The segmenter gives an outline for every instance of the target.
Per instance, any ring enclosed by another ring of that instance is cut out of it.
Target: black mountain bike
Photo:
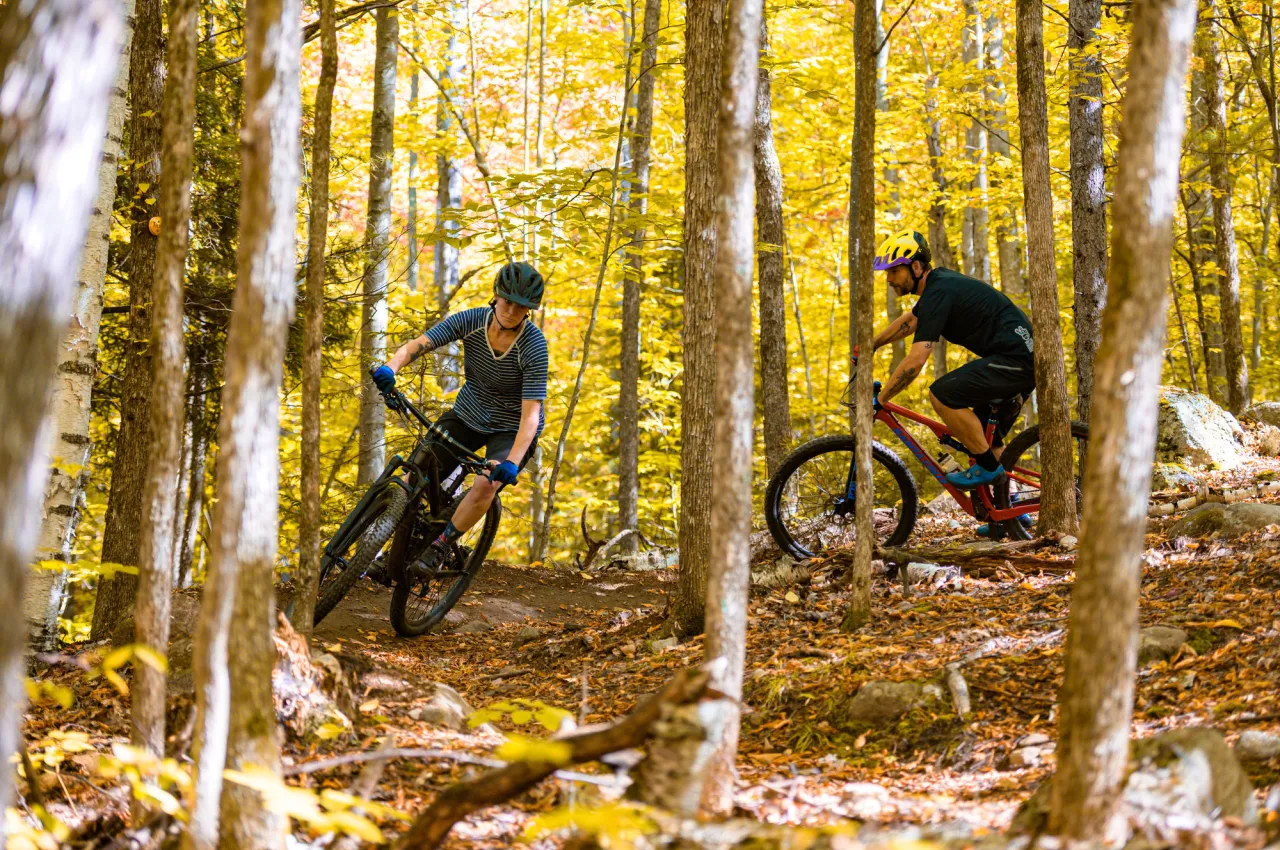
[[[393,588],[390,610],[390,622],[399,635],[419,636],[439,624],[464,593],[485,560],[497,533],[502,511],[500,500],[496,496],[484,519],[452,544],[449,559],[430,570],[418,560],[430,543],[440,535],[467,491],[461,484],[469,474],[489,476],[490,468],[484,458],[466,449],[441,430],[396,389],[383,394],[388,406],[419,432],[417,442],[407,461],[396,454],[325,546],[320,565],[319,589],[314,618],[316,625],[333,610],[360,577],[367,575]],[[435,448],[443,446],[457,458],[457,469],[440,469]]]

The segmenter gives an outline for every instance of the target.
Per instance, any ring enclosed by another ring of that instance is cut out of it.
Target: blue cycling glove
[[[391,392],[396,387],[396,378],[395,373],[389,366],[383,365],[374,370],[372,374],[372,380],[379,391],[384,394]]]
[[[496,482],[506,485],[516,484],[519,471],[518,465],[508,460],[504,460],[491,470],[490,475],[490,479]]]
[[[875,381],[873,384],[873,412],[877,413],[883,408],[878,397],[882,387],[881,381]]]

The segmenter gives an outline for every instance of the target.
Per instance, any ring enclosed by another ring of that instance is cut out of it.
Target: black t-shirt
[[[912,310],[918,321],[914,342],[935,342],[942,338],[966,348],[981,357],[996,355],[1031,358],[1033,354],[1032,330],[1028,318],[1008,297],[990,285],[949,269],[937,268],[929,272],[924,291]]]

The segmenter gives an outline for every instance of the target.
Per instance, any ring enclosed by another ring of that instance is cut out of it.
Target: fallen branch
[[[529,789],[557,771],[558,765],[548,762],[528,761],[514,763],[470,781],[453,785],[441,792],[424,812],[418,816],[396,846],[397,850],[433,850],[440,845],[456,822],[485,807],[505,801]],[[707,691],[709,675],[705,669],[684,669],[667,683],[662,690],[646,699],[630,714],[604,729],[577,734],[560,740],[570,749],[566,763],[579,763],[597,760],[610,753],[641,746],[666,705],[684,705],[700,699]]]
[[[347,765],[386,761],[403,758],[435,759],[451,761],[462,764],[498,769],[507,767],[508,763],[500,760],[481,757],[464,753],[422,748],[403,748],[350,753],[332,758],[286,767],[282,774],[287,777],[316,773]],[[559,770],[554,775],[557,779],[609,787],[618,785],[614,777]]]
[[[1153,504],[1149,506],[1148,517],[1165,516],[1194,508],[1207,503],[1234,503],[1263,497],[1280,492],[1280,481],[1256,481],[1251,486],[1226,490],[1217,489],[1201,486],[1196,493],[1171,502]]]
[[[959,663],[950,663],[945,666],[945,679],[948,686],[957,715],[961,720],[965,719],[971,710],[971,703],[968,685],[961,671]]]
[[[1012,566],[1023,572],[1040,572],[1057,575],[1065,574],[1074,571],[1074,562],[1054,561],[1024,553],[1030,549],[1042,548],[1052,543],[1036,540],[1017,542],[994,547],[977,547],[954,546],[924,549],[877,548],[875,557],[903,568],[909,563],[920,562],[962,567],[964,574],[973,577],[989,577],[997,575],[1002,569]]]

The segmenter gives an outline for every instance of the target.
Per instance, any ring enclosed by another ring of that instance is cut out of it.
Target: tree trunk
[[[1101,317],[1106,294],[1107,238],[1105,196],[1102,66],[1099,55],[1093,47],[1101,20],[1102,0],[1071,0],[1069,7],[1068,48],[1070,52],[1072,85],[1069,101],[1075,344],[1078,418],[1082,421],[1089,422],[1093,383],[1094,360],[1100,339]]]
[[[703,794],[704,810],[722,814],[732,812],[745,659],[750,566],[754,381],[752,325],[752,272],[755,244],[752,214],[756,184],[754,170],[760,103],[756,91],[760,80],[759,51],[764,25],[762,0],[730,0],[723,55],[717,145],[715,298],[718,329],[715,345],[716,372],[714,436],[719,467],[724,473],[713,493],[706,612],[705,658],[713,667],[710,685],[720,696],[701,707],[702,716],[711,718],[709,745],[715,748]],[[781,262],[777,270],[781,288]]]
[[[137,567],[140,555],[143,495],[150,443],[150,394],[152,379],[151,328],[152,289],[158,240],[148,229],[159,187],[164,78],[163,0],[137,0],[130,63],[130,175],[126,183],[130,192],[130,231],[129,254],[130,313],[129,339],[120,397],[120,421],[103,534],[101,562]],[[91,628],[91,640],[111,639],[117,643],[131,643],[133,630],[127,627],[138,587],[138,576],[122,572],[100,580]]]
[[[134,617],[137,641],[164,656],[168,649],[177,501],[172,488],[179,477],[186,412],[184,375],[185,343],[183,332],[184,282],[191,208],[192,164],[196,115],[195,102],[198,14],[198,0],[170,0],[167,47],[167,76],[164,91],[161,173],[165,176],[158,203],[161,231],[155,267],[151,345],[154,367],[151,395],[149,460],[143,498],[143,525],[140,531],[139,588]],[[166,673],[145,663],[135,665],[131,702],[134,744],[162,758],[165,754]]]
[[[992,161],[997,163],[996,157],[1011,163],[1010,128],[1006,111],[1007,91],[1001,75],[1005,60],[1002,23],[999,11],[993,4],[986,18],[984,30],[984,46],[987,73],[986,102],[991,121],[991,131],[988,136],[989,150],[994,156]],[[1017,206],[1013,202],[1000,207],[996,232],[999,274],[1002,291],[1014,301],[1025,308],[1027,304],[1026,286],[1022,268],[1022,249]],[[997,171],[1005,171],[1003,164]]]
[[[683,390],[681,400],[681,478],[679,524],[679,577],[672,609],[672,630],[688,636],[703,631],[707,581],[713,465],[715,455],[713,407],[717,367],[715,360],[716,312],[712,275],[717,243],[715,199],[717,158],[716,116],[719,103],[724,0],[689,0],[686,16],[685,93],[685,186],[683,340]]]
[[[1053,199],[1051,194],[1048,139],[1047,100],[1044,77],[1043,0],[1017,0],[1017,55],[1024,198],[1028,241],[1033,332],[1035,339],[1035,366],[1043,465],[1042,499],[1038,527],[1041,534],[1054,531],[1073,535],[1077,525],[1074,472],[1074,445],[1070,435],[1070,417],[1061,334],[1053,230]]]
[[[322,45],[322,67],[315,100],[315,126],[312,144],[310,218],[305,300],[305,331],[302,398],[301,519],[299,534],[299,555],[298,588],[292,608],[292,624],[299,633],[308,636],[312,632],[319,573],[321,508],[320,499],[320,467],[321,393],[325,265],[328,219],[332,108],[338,63],[334,0],[320,0],[320,22]],[[411,231],[410,268],[416,268],[416,252]],[[411,167],[410,191],[414,192]],[[416,71],[413,94],[416,99]]]
[[[194,797],[184,846],[190,848],[283,848],[288,818],[267,808],[259,792],[221,779],[224,767],[239,770],[251,765],[279,772],[279,743],[269,680],[276,652],[271,637],[274,626],[273,564],[277,550],[279,401],[285,338],[295,303],[294,256],[300,149],[300,0],[258,0],[247,7],[242,162],[238,279],[227,340],[217,474],[219,490],[212,523],[212,558],[197,630],[195,664],[197,702]]]
[[[875,196],[874,163],[876,123],[876,75],[872,73],[876,60],[876,13],[874,0],[856,0],[854,30],[855,76],[854,130],[852,147],[848,258],[849,262],[851,343],[868,353],[857,372],[853,413],[854,459],[856,479],[855,506],[856,541],[850,569],[849,600],[841,627],[842,631],[855,631],[871,621],[871,563],[874,540],[872,513],[874,494],[872,462],[872,408],[873,360],[872,356],[875,277],[873,269],[875,229]]]
[[[187,503],[180,547],[180,555],[175,585],[180,588],[188,586],[193,578],[192,570],[204,501],[209,430],[204,396],[208,380],[208,367],[203,361],[203,349],[197,348],[189,353],[192,397],[188,413],[191,432],[191,447],[188,459],[190,467]]]
[[[986,126],[975,118],[971,118],[966,131],[966,149],[975,175],[969,187],[973,195],[965,211],[966,230],[963,241],[971,249],[966,253],[967,273],[986,282],[991,282],[988,230],[989,213],[987,203],[988,182],[987,165],[988,140]],[[983,20],[976,0],[963,0],[966,24],[962,34],[962,50],[964,62],[971,73],[976,72],[979,78],[985,77],[985,60]],[[970,84],[969,89],[976,95],[980,84]]]
[[[634,230],[624,258],[619,415],[619,530],[639,528],[639,437],[640,299],[644,270],[644,244],[647,228],[641,223]],[[638,79],[632,165],[633,182],[630,203],[630,214],[642,220],[647,210],[653,117],[654,69],[657,58],[657,34],[661,17],[661,0],[646,0],[643,27],[643,48]],[[619,548],[624,554],[639,551],[639,534],[631,534],[623,538]]]
[[[89,479],[91,399],[97,368],[96,359],[111,230],[124,123],[126,117],[133,0],[121,0],[125,24],[121,62],[110,94],[105,142],[99,171],[97,201],[90,218],[88,238],[84,247],[70,330],[60,344],[52,410],[54,428],[49,482],[44,495],[44,510],[37,550],[39,560],[75,561],[75,536]],[[66,597],[66,570],[37,569],[30,576],[23,606],[34,645],[48,652],[58,648],[58,618]]]
[[[450,150],[460,133],[456,120],[448,105],[448,98],[453,97],[461,110],[460,96],[456,87],[464,72],[457,34],[465,28],[463,0],[450,0],[448,32],[442,66],[439,73],[440,89],[437,99],[436,129],[438,138],[445,142],[437,156],[437,182],[436,231],[433,252],[433,269],[438,321],[447,315],[451,298],[459,285],[459,250],[457,242],[461,225],[457,218],[462,202],[462,173]],[[438,360],[438,383],[443,394],[452,392],[460,386],[459,372],[458,345],[451,344],[440,350]]]
[[[1207,18],[1196,40],[1196,49],[1204,63],[1206,104],[1210,144],[1208,153],[1210,176],[1213,193],[1209,201],[1213,209],[1215,262],[1217,268],[1223,347],[1223,359],[1227,404],[1233,415],[1240,416],[1248,402],[1248,366],[1245,359],[1242,332],[1239,263],[1232,212],[1232,187],[1229,169],[1229,146],[1224,88],[1226,71],[1217,19],[1216,0],[1205,0]]]
[[[409,99],[408,104],[412,138],[408,160],[408,172],[407,176],[408,194],[407,232],[408,250],[406,277],[409,290],[416,293],[419,279],[419,252],[417,232],[418,209],[417,196],[418,160],[417,142],[420,122],[418,102],[419,92],[419,70],[416,63],[411,66]],[[417,0],[411,4],[412,32],[412,40],[415,52],[420,54],[419,23],[419,12]]]
[[[385,461],[385,410],[382,399],[365,370],[384,364],[386,353],[388,267],[391,247],[391,196],[394,148],[395,93],[398,50],[398,11],[393,8],[378,8],[375,14],[377,22],[374,73],[373,111],[370,134],[370,176],[365,241],[361,337],[361,374],[360,445],[358,483],[366,486],[381,474]]]
[[[759,70],[754,141],[756,210],[760,248],[758,255],[760,336],[760,375],[764,440],[767,469],[771,476],[790,450],[791,430],[787,357],[785,287],[783,247],[784,235],[782,173],[772,133],[772,105],[770,71],[763,65]],[[762,16],[761,46],[764,52],[768,51],[767,23]]]
[[[881,18],[883,0],[877,0],[876,23],[876,38],[880,48],[876,56],[877,77],[876,104],[877,111],[882,114],[889,112],[888,83],[889,36],[884,29]],[[893,222],[901,222],[900,175],[897,168],[886,165],[884,172],[884,179],[889,191],[888,219]],[[901,316],[902,308],[892,287],[884,286],[887,319],[891,323]],[[891,343],[891,373],[896,370],[906,353],[906,341],[899,339]],[[894,223],[892,227],[901,227],[901,223]]]
[[[1187,238],[1193,289],[1196,295],[1198,323],[1201,333],[1207,391],[1210,398],[1221,405],[1227,405],[1222,332],[1218,311],[1217,277],[1202,274],[1210,262],[1215,262],[1214,249],[1215,235],[1212,228],[1211,187],[1199,188],[1193,185],[1187,188],[1183,201],[1188,223]],[[1192,154],[1191,162],[1203,168],[1204,152],[1208,147],[1209,104],[1208,83],[1203,67],[1197,67],[1191,72],[1190,127],[1185,140],[1188,154]]]
[[[5,423],[0,441],[0,589],[7,600],[21,600],[37,539],[53,419],[46,417],[46,404],[76,287],[77,274],[98,183],[92,178],[101,167],[110,88],[116,73],[123,22],[121,4],[112,0],[47,0],[37,3],[8,3],[0,8],[0,243],[0,418]],[[10,755],[19,749],[25,693],[26,625],[22,617],[10,616],[0,624],[0,752]],[[11,804],[13,769],[0,770],[0,806]],[[8,840],[7,824],[0,827],[0,846]]]
[[[1196,12],[1195,0],[1139,0],[1135,5],[1127,90],[1123,103],[1115,187],[1108,295],[1098,356],[1089,458],[1084,481],[1085,516],[1071,605],[1059,723],[1058,767],[1052,786],[1050,832],[1070,839],[1103,840],[1126,778],[1138,639],[1138,600],[1152,456],[1155,449],[1159,384],[1167,314],[1166,265],[1150,258],[1170,256],[1181,144],[1185,125],[1185,81]]]
[[[931,250],[934,267],[955,269],[956,265],[948,237],[946,226],[946,199],[948,195],[948,183],[942,166],[941,123],[937,113],[938,107],[936,97],[933,93],[938,84],[938,77],[930,69],[926,84],[927,95],[926,107],[929,117],[928,131],[926,137],[928,151],[935,187],[935,193],[930,207],[928,240]],[[932,360],[935,380],[947,373],[947,349],[946,340],[940,338],[933,350]]]

